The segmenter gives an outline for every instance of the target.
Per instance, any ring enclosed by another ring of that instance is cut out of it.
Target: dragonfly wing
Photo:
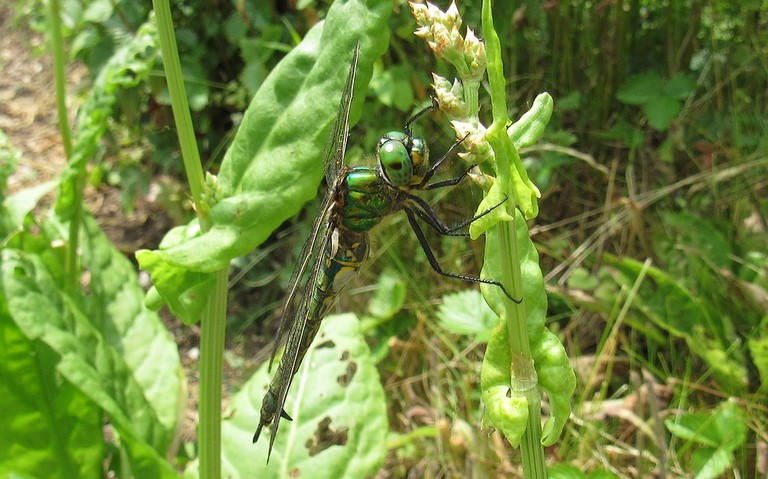
[[[327,239],[334,198],[334,188],[329,188],[319,214],[314,223],[309,236],[302,248],[299,258],[299,262],[294,269],[289,283],[289,287],[283,305],[279,324],[271,355],[268,369],[271,371],[272,366],[283,332],[290,327],[298,316],[301,304],[297,307],[293,307],[296,300],[301,300],[296,295],[309,264],[314,260],[317,266],[319,253]]]
[[[313,302],[313,290],[318,283],[319,276],[324,263],[321,256],[311,271],[303,289],[298,308],[289,332],[285,348],[278,372],[283,375],[276,396],[276,402],[271,426],[269,452],[271,452],[279,427],[280,419],[284,417],[291,420],[290,416],[284,411],[287,395],[300,360],[306,352],[305,348],[311,343],[317,331],[317,327],[309,334],[307,326]],[[332,228],[325,228],[318,244],[322,246],[327,244],[330,240]],[[316,325],[319,318],[313,318]],[[306,336],[311,333],[311,337]],[[333,207],[332,203],[329,207]]]
[[[349,129],[349,117],[350,109],[353,98],[353,93],[356,74],[360,50],[360,45],[358,41],[355,47],[350,68],[345,87],[343,91],[337,116],[335,120],[331,137],[324,153],[324,164],[326,180],[329,186],[335,184],[337,176],[343,167]]]
[[[327,219],[333,206],[332,201],[333,192],[336,190],[339,173],[343,168],[349,128],[349,116],[360,49],[360,44],[356,43],[345,87],[342,94],[339,108],[330,139],[324,153],[324,166],[328,193],[326,197],[320,214],[314,224],[310,235],[301,252],[299,263],[294,270],[289,285],[289,290],[283,304],[283,309],[269,365],[270,371],[281,338],[286,327],[290,327],[296,316],[292,314],[292,304],[296,299],[296,293],[308,266],[313,258],[317,257],[317,249],[323,245],[322,241],[318,242],[318,237],[323,236],[325,232],[320,230],[328,227]]]

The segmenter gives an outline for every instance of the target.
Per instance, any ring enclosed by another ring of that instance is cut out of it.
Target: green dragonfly
[[[294,376],[319,329],[320,323],[334,302],[335,297],[367,258],[369,250],[368,232],[386,216],[402,210],[406,213],[409,223],[422,247],[432,268],[441,275],[472,282],[498,285],[510,299],[518,303],[499,282],[442,271],[417,221],[417,217],[444,236],[468,236],[458,231],[502,203],[454,228],[447,227],[424,200],[409,192],[413,190],[428,190],[457,184],[469,171],[456,178],[429,183],[436,170],[450,156],[460,143],[455,143],[443,157],[429,167],[427,146],[423,140],[412,135],[411,126],[414,121],[435,108],[435,104],[416,114],[406,123],[403,131],[389,132],[379,140],[376,151],[377,165],[346,167],[344,160],[349,128],[349,115],[360,47],[358,43],[355,50],[331,138],[324,155],[325,176],[328,190],[320,211],[300,255],[300,263],[295,267],[283,305],[282,315],[275,343],[275,350],[286,327],[290,327],[283,355],[263,400],[260,412],[260,420],[252,442],[257,441],[264,426],[271,425],[268,461],[272,450],[281,418],[292,419],[284,410],[287,394]],[[270,369],[275,356],[273,349]]]

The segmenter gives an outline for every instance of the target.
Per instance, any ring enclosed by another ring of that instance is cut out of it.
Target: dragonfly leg
[[[417,196],[413,195],[408,195],[408,201],[405,206],[406,211],[410,211],[414,213],[437,232],[445,236],[468,236],[468,233],[456,233],[460,230],[482,217],[486,215],[506,202],[508,198],[506,197],[500,202],[481,213],[469,219],[454,227],[449,227],[442,222],[437,216],[433,209],[424,200]]]
[[[476,166],[477,165],[473,165],[462,173],[460,176],[430,184],[424,186],[423,189],[429,190],[451,186],[454,186],[461,182]]]
[[[468,134],[461,139],[455,142],[443,156],[433,164],[425,174],[420,183],[414,188],[419,189],[431,189],[438,188],[442,186],[446,186],[458,184],[467,174],[471,169],[469,169],[460,176],[452,179],[439,182],[432,185],[427,184],[440,166],[447,159],[452,156],[455,151],[459,146],[469,135]]]
[[[414,211],[408,208],[405,208],[409,223],[425,253],[432,268],[435,272],[443,276],[454,278],[470,282],[486,284],[498,286],[507,297],[516,304],[520,304],[523,300],[514,298],[507,290],[502,283],[492,280],[473,277],[444,271],[436,259],[434,254],[426,239],[423,232],[416,219]],[[486,211],[483,215],[488,213]]]
[[[411,125],[422,116],[436,109],[438,105],[436,97],[433,96],[431,97],[432,103],[429,107],[427,107],[413,115],[406,123],[404,127],[404,132],[408,138],[412,138]]]

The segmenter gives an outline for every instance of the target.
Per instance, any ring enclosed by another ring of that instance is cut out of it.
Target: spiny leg
[[[424,200],[417,196],[408,194],[408,202],[404,205],[404,209],[412,212],[418,216],[426,223],[436,231],[442,235],[447,236],[460,236],[464,237],[469,236],[468,233],[456,233],[460,230],[486,215],[506,202],[508,198],[506,197],[500,202],[481,213],[469,219],[454,227],[449,227],[439,219],[433,209]]]
[[[442,269],[435,257],[416,219],[412,210],[406,208],[405,210],[409,223],[425,253],[432,268],[435,272],[443,276],[480,284],[480,283],[498,286],[507,297],[516,304],[520,304],[523,299],[515,299],[500,282],[492,280],[479,278],[447,272]]]
[[[461,182],[477,165],[473,165],[462,173],[460,176],[425,185],[422,189],[429,190],[451,186],[454,186]]]
[[[433,189],[440,186],[427,185],[437,170],[445,160],[452,156],[454,152],[467,137],[467,134],[465,137],[455,142],[443,156],[433,164],[425,174],[420,183],[414,188],[419,189]],[[469,171],[471,168],[463,174],[460,177],[436,183],[436,185],[443,183],[447,183],[442,186],[447,186],[451,184],[457,184]],[[451,183],[454,179],[456,183]]]

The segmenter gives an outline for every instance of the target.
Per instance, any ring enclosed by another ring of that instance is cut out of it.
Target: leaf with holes
[[[355,315],[345,314],[325,318],[318,334],[295,377],[288,395],[285,409],[294,421],[282,421],[269,464],[266,464],[268,446],[267,441],[252,444],[253,433],[259,421],[259,409],[271,377],[265,363],[232,399],[230,417],[224,421],[222,432],[222,454],[224,466],[224,477],[237,478],[317,477],[317,471],[322,471],[322,477],[347,478],[373,477],[383,462],[386,454],[386,435],[389,429],[384,394],[376,367]]]

